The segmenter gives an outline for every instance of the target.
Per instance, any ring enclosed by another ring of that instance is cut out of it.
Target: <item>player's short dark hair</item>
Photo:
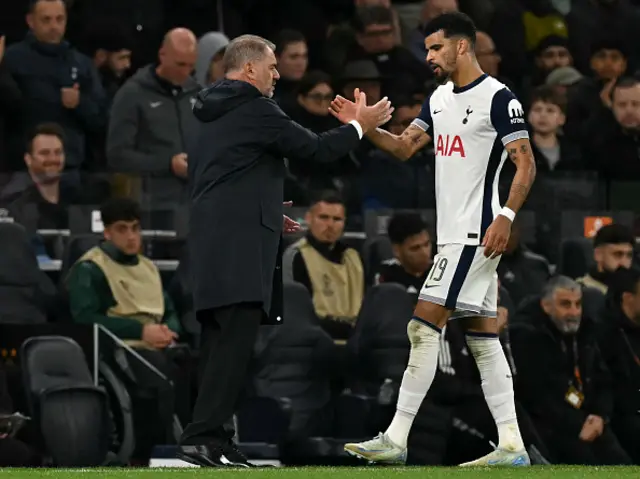
[[[551,86],[547,85],[538,86],[532,93],[531,100],[531,107],[537,102],[547,103],[555,105],[564,113],[566,112],[567,104],[566,96],[559,92]]]
[[[475,47],[477,29],[472,19],[467,15],[461,12],[449,12],[436,17],[426,24],[423,29],[423,33],[425,37],[442,30],[444,34],[445,38],[449,38],[458,36],[468,39],[473,47]]]
[[[33,144],[36,137],[41,136],[54,136],[58,138],[64,147],[65,139],[64,130],[60,125],[56,123],[51,122],[49,123],[42,123],[37,125],[31,132],[27,140],[26,149],[28,153],[33,153]]]
[[[276,56],[280,56],[286,49],[290,44],[304,42],[306,43],[306,38],[300,31],[292,29],[283,29],[277,33],[274,39],[275,49]]]
[[[307,72],[299,82],[297,88],[297,93],[301,95],[306,95],[318,85],[325,84],[332,85],[332,80],[330,75],[322,71],[315,70],[313,71]]]
[[[428,225],[418,213],[396,213],[390,220],[387,227],[387,234],[392,244],[400,245],[407,239],[428,230]]]
[[[615,94],[618,89],[625,88],[630,88],[634,87],[640,83],[640,79],[635,77],[627,76],[623,76],[618,78],[615,83],[610,93],[612,102],[614,100]]]
[[[332,190],[324,190],[314,193],[311,198],[310,208],[314,206],[319,203],[335,204],[346,205],[342,197],[339,192]]]
[[[600,228],[596,234],[593,243],[594,247],[612,244],[630,244],[633,246],[635,243],[635,238],[630,228],[621,224],[613,223],[615,224],[606,225]]]
[[[354,18],[354,27],[357,32],[364,33],[369,25],[393,25],[394,23],[393,13],[391,9],[380,5],[376,5],[374,6],[367,6],[359,8],[358,9]]]
[[[640,282],[640,270],[633,268],[628,269],[620,266],[613,274],[611,278],[608,291],[607,296],[613,300],[614,304],[620,305],[622,301],[622,297],[625,292],[636,294],[638,286]]]
[[[104,226],[109,226],[119,221],[131,222],[136,221],[140,221],[141,217],[141,212],[140,205],[136,201],[129,198],[113,198],[106,201],[100,208],[101,219]]]

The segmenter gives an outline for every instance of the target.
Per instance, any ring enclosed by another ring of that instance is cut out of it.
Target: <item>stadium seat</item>
[[[374,276],[377,271],[377,269],[383,261],[394,257],[393,252],[392,245],[388,237],[382,235],[369,238],[365,241],[362,250],[362,257],[365,273],[365,280],[368,285],[372,284],[374,280]]]
[[[367,426],[357,423],[356,418],[367,420],[367,398],[355,397],[348,395],[334,396],[332,389],[332,380],[340,374],[337,365],[339,356],[338,349],[329,335],[322,329],[314,313],[310,295],[304,286],[296,283],[284,283],[284,320],[282,325],[263,329],[255,346],[252,380],[253,389],[258,397],[271,398],[279,402],[285,401],[290,404],[291,418],[286,436],[281,438],[283,462],[291,464],[328,464],[342,457],[340,441],[336,436],[361,438]]]
[[[564,239],[561,243],[559,257],[557,273],[574,278],[574,279],[585,275],[593,261],[593,249],[592,240],[588,238],[577,237]]]
[[[13,223],[0,223],[0,323],[32,324],[46,323],[48,314],[54,310],[56,298],[56,288],[47,276],[40,270],[25,229],[20,225]]]
[[[302,322],[313,324],[319,324],[319,320],[315,312],[309,291],[303,284],[295,282],[285,282],[283,285],[283,308],[283,322],[289,321]]]
[[[355,330],[348,344],[350,363],[355,366],[354,377],[359,378],[354,389],[368,395],[377,395],[380,387],[387,378],[399,385],[407,363],[410,345],[407,335],[407,325],[412,316],[414,302],[403,286],[391,283],[383,283],[370,289],[366,295],[356,325]]]
[[[77,235],[74,235],[69,238],[64,250],[60,275],[60,282],[64,283],[71,268],[84,254],[92,248],[99,245],[102,241],[102,237],[95,234],[81,234]]]
[[[56,466],[61,467],[87,467],[104,465],[107,460],[109,451],[109,419],[107,405],[107,396],[104,390],[95,386],[83,352],[77,343],[69,338],[58,336],[42,336],[28,339],[23,345],[20,352],[25,390],[31,413],[39,426],[46,448]]]

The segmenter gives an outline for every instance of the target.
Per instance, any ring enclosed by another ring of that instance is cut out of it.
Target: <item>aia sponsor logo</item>
[[[436,156],[448,157],[457,156],[462,158],[466,158],[466,155],[463,143],[459,135],[452,136],[448,135],[438,135],[436,146]]]

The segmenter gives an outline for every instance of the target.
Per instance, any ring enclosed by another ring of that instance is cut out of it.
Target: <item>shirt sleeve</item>
[[[529,138],[527,126],[522,105],[513,93],[509,89],[505,88],[496,93],[493,98],[491,108],[491,121],[500,139],[505,146],[509,143],[519,139]]]
[[[424,101],[421,110],[418,116],[412,123],[426,132],[429,133],[433,126],[431,110],[430,109],[430,105],[431,95]]]

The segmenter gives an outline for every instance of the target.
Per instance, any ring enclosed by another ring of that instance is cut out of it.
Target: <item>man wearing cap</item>
[[[569,88],[582,80],[583,76],[578,70],[571,66],[566,66],[564,67],[560,67],[555,69],[547,75],[545,82],[546,85],[551,87],[558,92],[562,94],[566,94]]]

